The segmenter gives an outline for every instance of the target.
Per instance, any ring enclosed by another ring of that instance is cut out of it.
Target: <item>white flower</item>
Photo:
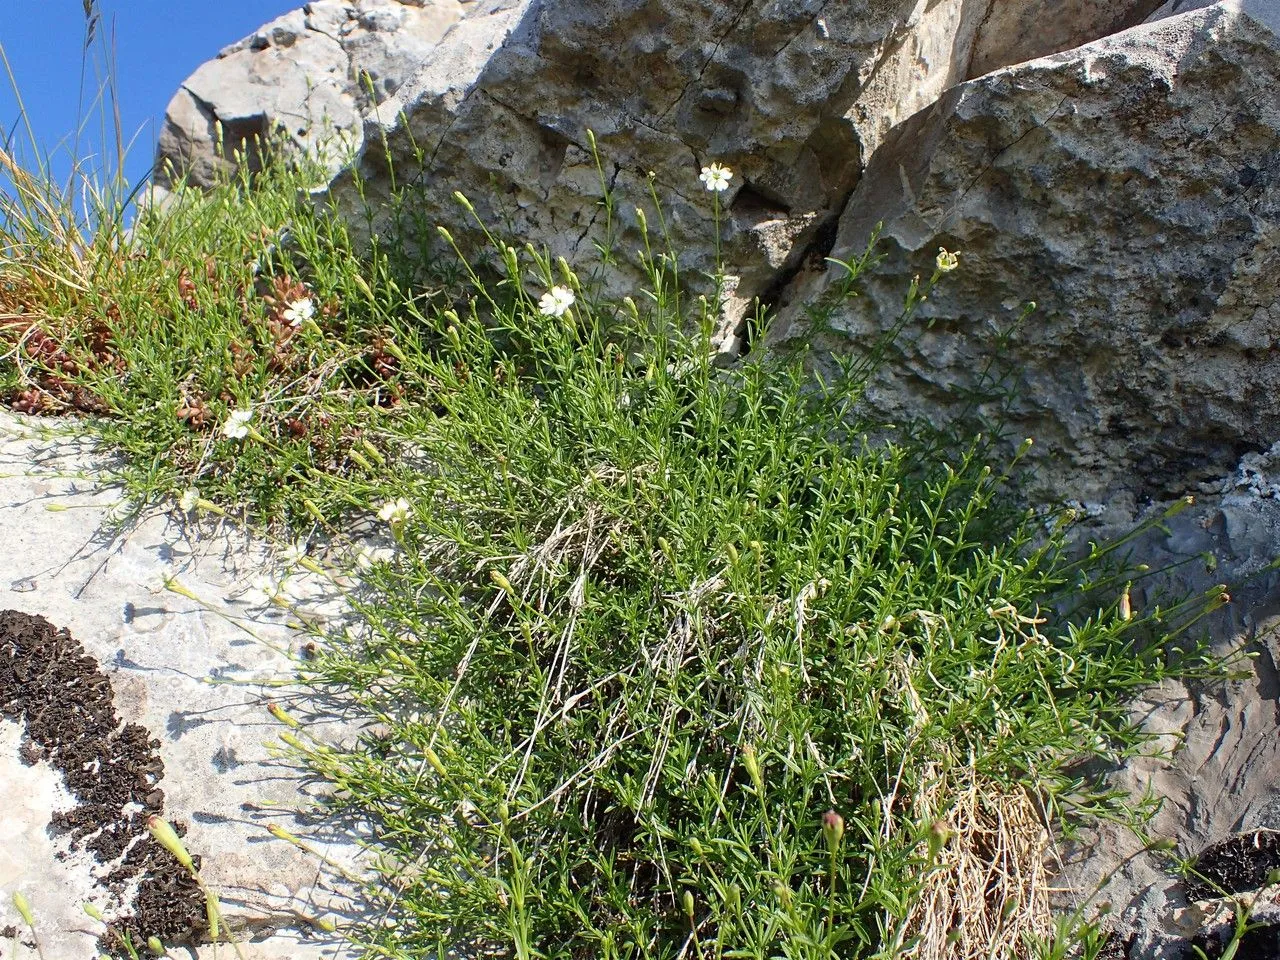
[[[538,307],[541,314],[551,317],[562,317],[574,304],[576,299],[574,293],[566,287],[557,285],[553,287],[540,298]]]
[[[295,328],[299,327],[303,322],[312,318],[315,314],[315,304],[312,298],[308,297],[292,301],[287,305],[282,314],[283,319]]]
[[[194,510],[200,497],[199,489],[193,486],[183,492],[178,501],[179,509],[185,513],[189,513]]]
[[[252,409],[232,410],[222,428],[222,433],[227,437],[234,439],[241,439],[249,434],[249,423],[253,416]]]
[[[275,602],[285,594],[285,585],[283,581],[278,581],[269,574],[260,574],[253,579],[248,592],[250,597],[257,603],[268,604]]]
[[[948,252],[944,247],[940,247],[939,252],[936,258],[936,268],[941,273],[947,273],[955,270],[958,266],[958,253]]]
[[[729,167],[713,162],[710,166],[702,168],[700,178],[705,185],[707,190],[715,192],[722,192],[728,189],[729,183],[733,175]]]
[[[356,551],[355,561],[355,565],[358,570],[367,572],[373,567],[377,560],[372,550],[366,546],[362,546]]]
[[[307,544],[303,541],[298,541],[285,548],[281,553],[280,558],[287,568],[297,567],[308,555]]]
[[[401,497],[393,501],[388,501],[378,510],[378,518],[394,527],[403,524],[410,516],[412,512],[412,506],[406,498]]]

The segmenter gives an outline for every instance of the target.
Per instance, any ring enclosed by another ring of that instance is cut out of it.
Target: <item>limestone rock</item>
[[[586,145],[588,129],[599,139],[606,182],[620,199],[615,244],[627,264],[640,244],[634,206],[656,190],[686,279],[696,290],[714,266],[712,199],[697,183],[699,166],[718,160],[736,171],[723,203],[724,263],[731,275],[728,350],[753,299],[780,309],[779,336],[806,336],[797,306],[820,295],[832,276],[822,258],[858,252],[881,219],[889,257],[820,345],[836,353],[862,348],[896,309],[910,276],[929,270],[938,245],[961,249],[963,266],[929,299],[920,324],[902,337],[871,399],[893,416],[943,415],[962,406],[1023,300],[1041,305],[1008,347],[1018,394],[1011,427],[1037,440],[1038,496],[1074,499],[1124,515],[1228,471],[1245,451],[1264,449],[1277,437],[1273,344],[1274,142],[1280,113],[1270,92],[1277,78],[1276,0],[1168,3],[1143,24],[1155,1],[915,0],[725,6],[708,0],[436,0],[422,7],[386,0],[347,5],[321,0],[275,21],[195,73],[171,104],[160,156],[181,158],[199,183],[218,165],[210,137],[215,114],[234,138],[263,129],[272,117],[301,117],[292,133],[305,146],[323,118],[357,134],[361,191],[341,173],[328,193],[358,226],[371,200],[374,232],[388,230],[407,204],[416,223],[447,225],[465,247],[482,242],[470,216],[451,199],[455,189],[470,197],[483,220],[580,265],[605,239],[598,172]],[[381,78],[374,99],[363,101],[351,78],[363,70]],[[612,292],[634,293],[637,274],[623,271]],[[393,202],[388,155],[407,197]]]
[[[1063,913],[1080,907],[1091,918],[1103,903],[1111,907],[1099,920],[1114,936],[1113,960],[1194,960],[1193,944],[1200,944],[1212,957],[1231,928],[1229,906],[1220,889],[1177,873],[1173,857],[1191,859],[1219,887],[1252,903],[1267,871],[1280,864],[1280,844],[1267,831],[1280,831],[1280,573],[1273,566],[1280,537],[1280,443],[1263,453],[1247,454],[1226,478],[1196,488],[1197,501],[1133,544],[1134,552],[1160,573],[1134,585],[1133,606],[1137,612],[1174,597],[1219,590],[1216,584],[1230,583],[1231,602],[1203,621],[1182,642],[1198,639],[1202,628],[1215,640],[1216,653],[1237,655],[1231,681],[1166,682],[1145,692],[1132,706],[1131,719],[1152,737],[1140,758],[1129,758],[1104,775],[1108,786],[1136,802],[1148,797],[1161,801],[1160,809],[1144,828],[1147,838],[1174,842],[1173,851],[1152,850],[1132,831],[1115,823],[1097,822],[1064,849],[1060,874],[1055,883]],[[1256,899],[1258,922],[1280,922],[1273,888]],[[1258,932],[1256,948],[1241,950],[1240,957],[1272,957],[1278,954],[1263,947],[1270,933]]]
[[[648,203],[650,182],[664,203],[673,246],[682,252],[684,274],[694,286],[713,265],[711,199],[698,184],[699,167],[716,161],[736,171],[725,201],[726,262],[739,304],[771,292],[823,238],[861,176],[863,164],[890,126],[928,104],[966,74],[977,51],[991,65],[1044,52],[1044,42],[1073,46],[1149,11],[1151,2],[1124,3],[1122,13],[1086,2],[1059,13],[1057,4],[1017,3],[1015,7],[1052,12],[1053,35],[994,41],[982,22],[1005,2],[857,0],[840,4],[751,2],[730,6],[705,0],[543,0],[479,0],[437,47],[425,69],[372,112],[366,143],[388,143],[400,185],[414,178],[425,188],[406,201],[426,224],[444,223],[466,244],[478,236],[468,217],[449,199],[455,189],[468,196],[484,219],[573,262],[588,259],[604,236],[597,171],[587,145],[588,129],[598,137],[608,182],[619,198],[620,250],[629,257],[639,243],[633,206]],[[367,196],[389,208],[389,179],[381,150],[366,149],[359,167]],[[339,179],[332,193],[358,223],[358,202],[352,182]]]
[[[977,77],[1003,66],[1066,50],[1082,42],[1082,38],[1093,39],[1107,36],[1140,22],[1160,5],[1158,0],[1064,0],[1050,10],[1039,4],[1004,0],[996,0],[989,7],[979,27],[965,79]]]
[[[356,880],[367,865],[356,826],[325,813],[310,772],[272,746],[284,728],[268,714],[267,701],[280,698],[322,743],[349,744],[361,731],[337,707],[275,684],[295,677],[303,637],[249,588],[255,574],[283,567],[266,544],[232,533],[197,536],[174,515],[153,511],[120,529],[108,521],[123,492],[81,478],[103,477],[111,461],[82,439],[41,437],[24,422],[5,414],[0,425],[0,612],[0,672],[0,930],[17,925],[20,942],[30,939],[9,898],[20,891],[32,905],[41,955],[46,960],[80,960],[97,955],[102,926],[81,912],[89,902],[113,920],[142,915],[147,935],[160,933],[175,957],[234,956],[232,948],[169,941],[176,924],[167,902],[195,893],[196,917],[203,913],[198,894],[135,854],[146,844],[145,817],[155,811],[188,830],[185,842],[222,901],[227,924],[244,945],[246,960],[320,960],[346,954],[342,933],[327,933],[313,921],[330,920],[345,926],[364,915]],[[75,661],[64,671],[40,648],[15,649],[13,622],[24,620],[70,630],[62,645]],[[332,618],[344,609],[321,578],[302,575],[290,581],[303,605]],[[140,911],[142,883],[167,880],[148,911]],[[270,833],[272,824],[304,839],[311,854]],[[199,601],[165,588],[164,577],[172,576]],[[67,695],[33,703],[33,696],[66,688]],[[137,778],[120,790],[121,766]],[[6,960],[11,956],[9,935],[0,939]],[[170,929],[155,927],[158,910]],[[32,946],[17,957],[37,956]]]
[[[462,13],[468,0],[357,0],[318,0],[269,22],[252,35],[224,49],[186,80],[169,103],[157,150],[156,179],[162,187],[171,185],[170,169],[198,186],[208,186],[233,167],[232,152],[280,126],[297,149],[323,154],[335,167],[360,145],[363,111],[372,103],[387,99],[428,57],[438,40]],[[258,161],[250,149],[246,161],[252,168]],[[214,128],[221,123],[220,141]]]
[[[883,221],[883,264],[816,342],[835,353],[864,348],[897,314],[910,276],[930,273],[939,246],[961,251],[961,269],[947,276],[892,348],[870,399],[893,417],[947,418],[966,406],[988,362],[1004,350],[1016,394],[1010,425],[1017,438],[1031,436],[1038,497],[1070,498],[1132,518],[1145,502],[1177,496],[1196,483],[1225,475],[1247,450],[1266,450],[1280,435],[1280,354],[1276,353],[1280,278],[1275,269],[1280,209],[1275,145],[1280,137],[1280,41],[1276,3],[1229,3],[1174,13],[1071,51],[1002,69],[949,89],[936,103],[893,129],[874,157],[842,215],[832,257],[860,253],[877,222]],[[782,299],[795,305],[821,293],[837,273],[829,270],[797,278]],[[1006,345],[1000,338],[1028,299],[1039,306]],[[803,318],[792,305],[783,336],[807,336]]]

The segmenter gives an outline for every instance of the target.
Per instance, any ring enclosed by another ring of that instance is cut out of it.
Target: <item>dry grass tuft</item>
[[[918,809],[929,810],[945,797],[948,809],[932,825],[924,845],[937,848],[936,862],[926,878],[924,888],[903,925],[904,956],[920,960],[1018,960],[1034,956],[1033,944],[1046,942],[1055,929],[1050,907],[1051,837],[1044,824],[1041,809],[1025,788],[993,782],[970,769],[963,772],[963,786],[945,791],[939,786],[917,799]]]

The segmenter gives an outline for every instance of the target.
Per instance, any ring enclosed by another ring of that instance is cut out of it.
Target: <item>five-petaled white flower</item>
[[[193,486],[185,490],[179,498],[178,503],[180,510],[185,513],[189,513],[194,510],[200,497],[199,489]]]
[[[546,316],[553,317],[562,317],[574,304],[576,299],[574,293],[569,288],[557,285],[553,287],[540,298],[538,306],[539,312]]]
[[[707,190],[715,192],[722,192],[728,189],[733,173],[729,167],[714,162],[709,166],[703,167],[699,178],[705,185]]]
[[[394,527],[401,525],[409,518],[412,512],[412,506],[406,498],[400,497],[395,500],[384,503],[378,512],[378,518]]]
[[[242,439],[248,435],[250,429],[249,424],[253,416],[253,410],[249,409],[231,411],[226,422],[222,425],[222,434],[232,439]]]
[[[283,319],[292,327],[297,328],[305,321],[311,319],[316,313],[314,300],[309,297],[298,299],[288,303],[282,314]]]
[[[959,265],[958,260],[959,254],[947,251],[945,247],[940,247],[939,252],[936,258],[936,266],[938,271],[942,273],[947,273],[956,269]]]

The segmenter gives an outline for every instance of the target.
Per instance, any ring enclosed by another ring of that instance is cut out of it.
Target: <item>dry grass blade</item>
[[[944,797],[951,796],[946,812],[930,828],[930,842],[938,845],[937,860],[924,881],[924,887],[902,927],[898,942],[909,945],[901,955],[925,960],[1030,960],[1034,943],[1049,938],[1055,928],[1050,906],[1050,837],[1036,803],[1025,789],[998,784],[968,769],[963,789],[950,789],[945,776],[930,778],[930,792],[915,799],[919,811],[933,810]]]

